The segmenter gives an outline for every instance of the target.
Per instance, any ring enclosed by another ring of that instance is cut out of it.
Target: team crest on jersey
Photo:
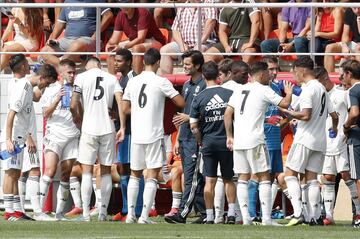
[[[21,100],[19,100],[15,102],[15,106],[17,109],[21,109],[22,105],[22,104]]]
[[[195,89],[195,94],[199,93],[200,89],[200,88],[199,84]]]
[[[186,87],[185,92],[184,94],[187,95],[189,89],[187,88]]]

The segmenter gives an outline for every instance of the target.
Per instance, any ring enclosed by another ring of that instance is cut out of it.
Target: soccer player
[[[235,224],[235,212],[236,190],[232,178],[234,176],[233,167],[233,153],[226,148],[226,135],[224,123],[224,115],[228,101],[233,92],[217,85],[216,80],[219,74],[218,67],[215,62],[211,61],[204,64],[202,68],[203,75],[206,82],[207,88],[201,92],[194,98],[190,115],[190,127],[192,132],[195,136],[199,145],[201,145],[201,152],[204,163],[204,174],[206,178],[204,193],[206,208],[206,224],[214,224],[214,214],[213,210],[214,204],[214,191],[217,180],[217,174],[218,166],[220,165],[221,176],[224,184],[228,203],[228,224]]]
[[[41,91],[49,85],[57,80],[57,73],[54,67],[53,67],[45,63],[40,69],[35,76],[20,79],[14,84],[10,95],[9,106],[5,127],[1,137],[2,141],[1,148],[10,152],[14,152],[14,147],[24,145],[29,133],[28,128],[31,118],[31,112],[33,109],[33,89],[36,85]],[[23,213],[21,212],[20,201],[14,202],[14,197],[18,196],[18,181],[22,167],[24,150],[18,154],[6,160],[2,161],[2,168],[5,172],[3,186],[5,213],[4,218],[7,220],[14,220],[25,219]],[[29,66],[24,55],[20,54],[14,56],[10,62],[11,69],[16,74],[20,74],[29,69]],[[42,212],[38,204],[35,215]]]
[[[195,138],[191,132],[189,122],[189,116],[193,99],[196,95],[206,88],[206,84],[202,76],[201,69],[204,62],[204,57],[200,51],[193,50],[183,53],[182,57],[184,70],[186,74],[190,76],[190,80],[183,85],[182,95],[185,99],[186,105],[182,113],[178,113],[174,116],[173,121],[174,125],[179,126],[179,131],[177,141],[174,148],[175,154],[180,154],[181,156],[184,175],[184,188],[179,210],[177,214],[171,216],[165,217],[165,221],[169,223],[186,223],[186,217],[191,211],[193,203],[198,210],[202,214],[200,218],[192,223],[204,223],[206,215],[203,194],[204,181],[203,177],[199,172],[200,158],[198,158],[198,146]]]
[[[142,213],[137,223],[148,224],[154,223],[148,217],[149,212],[154,201],[157,189],[157,177],[163,165],[165,155],[165,151],[163,139],[164,135],[163,121],[165,97],[170,97],[177,107],[183,108],[185,104],[184,100],[173,87],[170,81],[155,74],[159,67],[161,57],[159,51],[151,47],[149,50],[145,52],[144,58],[145,70],[139,75],[129,80],[123,96],[123,111],[128,114],[131,113],[131,130],[132,134],[130,160],[131,174],[128,186],[128,214],[126,219],[126,223],[136,223],[135,211],[135,207],[139,189],[139,183],[143,170],[147,169],[147,177],[145,185],[143,199],[144,203]],[[144,116],[148,117],[148,120],[144,121]]]
[[[60,182],[57,194],[57,202],[55,218],[58,220],[67,220],[63,215],[63,211],[70,192],[69,190],[70,186],[69,179],[73,164],[78,156],[78,144],[80,132],[74,123],[72,117],[70,110],[70,101],[72,93],[76,70],[76,64],[72,61],[68,59],[60,60],[59,67],[60,75],[63,83],[60,83],[59,81],[47,88],[41,100],[43,113],[43,117],[47,120],[46,131],[43,142],[45,146],[45,170],[41,180],[40,189],[40,196],[41,208],[43,208],[45,199],[46,199],[50,185],[56,172],[59,161],[61,169]]]
[[[82,122],[79,109],[83,108],[83,114],[79,147],[79,153],[78,160],[82,166],[82,173],[81,194],[83,206],[83,216],[77,219],[90,222],[90,203],[92,191],[92,184],[93,166],[98,155],[101,172],[101,207],[98,219],[100,221],[105,221],[107,216],[107,210],[112,188],[111,171],[111,167],[115,158],[115,132],[114,123],[109,114],[109,108],[113,106],[114,95],[120,110],[121,108],[121,88],[117,81],[116,77],[100,69],[102,64],[99,59],[95,57],[90,57],[86,64],[86,71],[78,75],[75,79],[73,97],[72,95],[70,108],[75,124]],[[123,140],[124,128],[122,126],[116,135],[116,140]]]
[[[118,158],[117,169],[120,176],[120,183],[122,199],[122,208],[120,212],[113,217],[113,220],[122,220],[122,218],[126,219],[127,211],[128,213],[127,194],[127,189],[129,181],[130,175],[130,153],[131,131],[130,117],[128,116],[126,123],[124,142],[118,144]],[[132,68],[132,54],[130,50],[124,48],[117,51],[115,57],[114,64],[116,72],[120,72],[122,76],[120,80],[120,85],[123,91],[126,89],[127,84],[129,80],[136,76],[136,74]],[[141,213],[143,202],[144,179],[142,176],[140,180],[139,192],[135,209],[136,215],[140,215]],[[116,122],[115,125],[117,127],[118,122]]]
[[[358,196],[358,201],[360,197],[360,121],[359,116],[360,94],[360,62],[353,60],[348,62],[343,66],[344,78],[344,83],[347,85],[351,85],[351,88],[349,89],[348,104],[349,109],[348,113],[348,117],[346,121],[343,126],[344,132],[347,138],[348,148],[348,153],[350,164],[350,170],[351,178],[356,181]],[[360,216],[357,215],[354,222],[354,227],[360,228]],[[355,200],[355,198],[352,199]]]
[[[271,219],[271,180],[269,172],[270,168],[267,150],[265,146],[264,129],[265,113],[269,103],[286,108],[291,104],[292,87],[289,83],[285,83],[285,98],[281,97],[272,90],[269,85],[270,79],[268,68],[268,64],[264,62],[257,62],[252,65],[251,72],[253,83],[249,83],[237,88],[230,99],[225,114],[225,123],[227,138],[227,147],[234,152],[234,172],[239,174],[237,189],[237,196],[243,218],[244,225],[250,225],[251,221],[248,209],[248,184],[251,174],[255,174],[259,179],[260,183],[259,188],[259,195],[261,203],[262,219],[262,225],[277,225]],[[233,117],[234,119],[234,135],[233,132]]]
[[[339,128],[336,138],[329,130],[331,127],[331,117],[327,117],[326,126],[327,144],[325,158],[322,172],[324,176],[324,204],[326,213],[326,217],[324,220],[324,225],[330,225],[334,224],[333,214],[335,199],[335,184],[336,176],[339,172],[343,180],[344,180],[350,191],[351,197],[356,209],[356,215],[360,215],[360,204],[358,198],[358,194],[355,181],[351,178],[349,170],[349,161],[347,153],[347,148],[342,127]],[[339,118],[339,125],[343,125],[347,117],[347,91],[338,88],[330,79],[326,69],[322,67],[315,68],[315,77],[325,88],[333,105],[333,109],[337,114]]]
[[[299,85],[303,83],[301,95],[299,97],[299,111],[285,110],[283,111],[293,118],[298,120],[296,132],[293,143],[287,157],[285,175],[285,179],[292,205],[294,209],[294,216],[287,225],[292,226],[304,223],[304,218],[302,210],[301,191],[298,176],[300,174],[305,174],[305,178],[308,188],[308,192],[306,198],[310,209],[309,216],[310,220],[309,224],[312,225],[322,224],[322,219],[320,219],[320,188],[317,179],[317,175],[321,172],[324,159],[324,154],[326,150],[326,137],[325,132],[326,120],[329,112],[332,119],[332,125],[331,129],[337,133],[338,115],[333,111],[331,102],[324,86],[319,83],[315,78],[314,69],[314,61],[309,57],[302,57],[294,62],[294,76],[295,80]]]

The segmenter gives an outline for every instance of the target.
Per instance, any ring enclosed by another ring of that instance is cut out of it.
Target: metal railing
[[[269,8],[298,7],[308,7],[311,11],[311,29],[310,48],[308,53],[298,53],[294,52],[284,53],[263,53],[259,52],[255,53],[226,53],[226,55],[232,56],[250,55],[259,56],[263,56],[270,55],[274,56],[299,55],[309,55],[313,58],[316,56],[332,55],[351,56],[360,55],[360,53],[315,53],[315,23],[316,19],[315,10],[317,8],[330,7],[342,7],[346,8],[353,7],[360,7],[360,2],[356,3],[289,3],[227,3],[177,3],[172,3],[95,3],[0,3],[0,7],[18,7],[31,8],[60,8],[69,7],[96,8],[97,19],[96,24],[96,52],[66,52],[69,55],[113,55],[113,52],[100,52],[101,48],[101,34],[100,30],[101,18],[101,8],[151,8],[197,8],[199,20],[201,17],[201,12],[203,8],[222,8],[224,7],[229,8],[233,7],[250,8],[256,7],[260,8],[264,7]],[[201,49],[201,21],[198,21],[198,26],[197,39],[198,49]],[[63,55],[64,52],[23,52],[27,54],[36,54],[40,55],[44,54]],[[204,53],[204,55],[225,55],[224,53]],[[162,55],[181,55],[181,53],[162,53]],[[20,52],[0,52],[0,54],[16,54]],[[143,53],[133,53],[133,55],[143,55]],[[2,27],[0,22],[0,29]]]

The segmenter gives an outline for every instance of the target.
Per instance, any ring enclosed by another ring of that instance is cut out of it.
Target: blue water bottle
[[[0,151],[0,160],[5,160],[18,154],[23,150],[24,147],[25,149],[25,144],[21,145],[16,145],[18,144],[14,145],[14,151],[11,153],[10,153],[6,150]]]
[[[336,138],[337,134],[334,130],[330,128],[329,131],[329,137],[332,138]]]
[[[61,108],[65,108],[66,109],[70,108],[70,100],[71,88],[70,84],[67,83],[63,86],[65,94],[62,96],[61,101]]]

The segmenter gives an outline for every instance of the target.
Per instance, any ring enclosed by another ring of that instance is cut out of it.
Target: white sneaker
[[[99,214],[98,219],[98,221],[107,221],[107,215],[103,214]]]
[[[57,221],[57,219],[49,216],[49,215],[46,214],[42,212],[38,213],[34,213],[34,217],[33,218],[37,221]]]
[[[149,219],[143,219],[141,216],[138,221],[139,224],[155,224],[157,223],[153,221],[148,218]]]
[[[58,221],[69,221],[69,219],[65,218],[63,214],[62,213],[58,213],[56,214],[55,215],[55,219]]]
[[[126,224],[133,224],[137,222],[137,221],[136,217],[132,216],[131,216],[128,214],[126,218]]]
[[[214,222],[216,224],[224,224],[224,218],[222,217],[215,217]]]
[[[263,226],[283,226],[274,220],[270,220],[272,219],[264,221],[262,223]]]
[[[95,207],[90,210],[90,214],[91,218],[93,216],[98,216],[99,212],[98,208],[96,207]]]
[[[91,220],[90,216],[86,216],[80,215],[80,216],[73,219],[70,221],[85,222],[90,222]]]

